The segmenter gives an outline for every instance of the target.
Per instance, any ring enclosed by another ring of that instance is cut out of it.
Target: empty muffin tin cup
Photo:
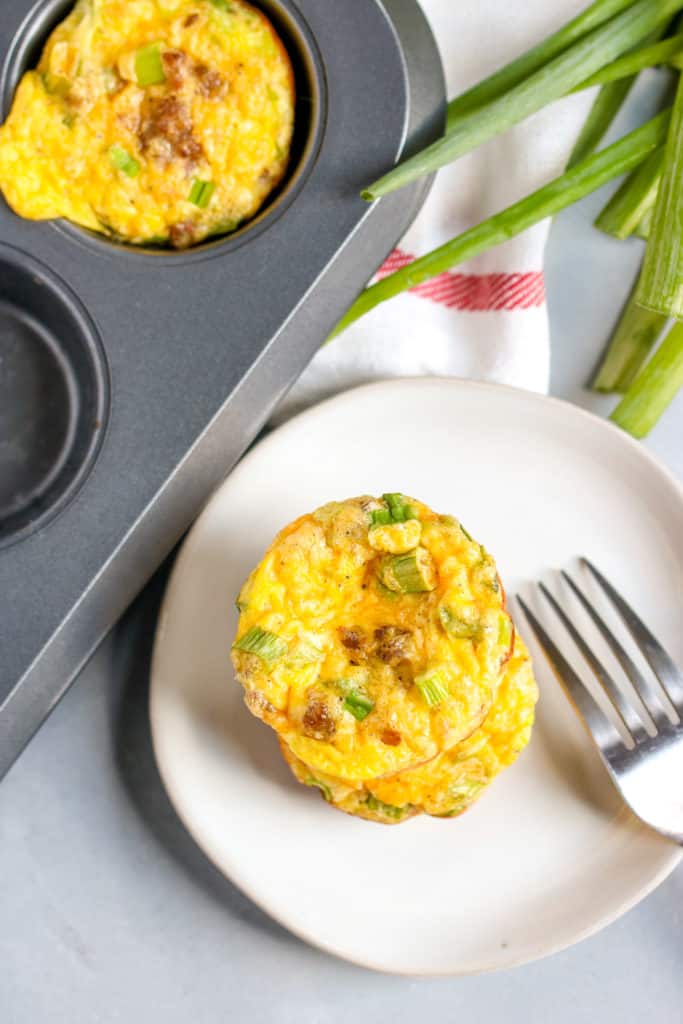
[[[104,354],[93,323],[69,288],[42,264],[16,249],[0,244],[0,548],[31,534],[56,514],[75,496],[93,465],[103,437],[108,409],[108,376]]]

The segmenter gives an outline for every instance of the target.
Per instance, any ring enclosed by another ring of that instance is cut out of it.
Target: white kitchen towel
[[[431,374],[497,381],[540,391],[547,390],[549,378],[549,332],[543,280],[543,256],[549,226],[546,222],[484,255],[376,308],[315,357],[278,411],[278,420],[342,389],[382,378]],[[593,90],[559,101],[441,172],[420,215],[380,272],[384,273],[430,250],[561,173],[594,96]],[[451,98],[510,60],[577,14],[589,0],[526,0],[511,4],[503,0],[421,0],[442,52]]]

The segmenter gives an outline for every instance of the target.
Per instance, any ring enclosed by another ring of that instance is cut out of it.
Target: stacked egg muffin
[[[454,517],[437,514],[418,501],[395,492],[378,498],[366,496],[328,504],[288,525],[277,537],[243,587],[238,600],[240,619],[231,657],[249,709],[277,732],[283,755],[299,782],[319,790],[329,803],[350,814],[385,823],[397,823],[421,813],[452,818],[469,807],[502,769],[511,763],[528,743],[538,694],[527,651],[515,633],[494,561]]]

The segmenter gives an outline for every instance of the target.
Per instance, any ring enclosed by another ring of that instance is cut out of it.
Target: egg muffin
[[[286,172],[293,134],[295,97],[294,76],[288,53],[265,15],[242,0],[81,0],[50,36],[37,69],[27,72],[20,82],[9,117],[0,130],[0,188],[15,213],[32,220],[62,218],[125,242],[186,248],[210,236],[227,233],[256,214]]]
[[[522,640],[516,635],[513,656],[507,666],[494,704],[483,724],[470,737],[425,765],[377,780],[355,785],[322,773],[315,773],[291,752],[281,739],[281,751],[296,778],[305,785],[318,788],[327,801],[346,813],[387,824],[395,824],[421,813],[439,817],[454,817],[460,815],[474,803],[502,770],[512,764],[527,745],[531,735],[538,692],[529,656]]]
[[[239,594],[240,619],[231,657],[249,709],[275,729],[294,755],[312,769],[348,782],[363,782],[424,764],[468,737],[482,724],[493,704],[503,668],[512,653],[514,632],[494,561],[452,516],[438,515],[420,502],[393,492],[380,498],[366,496],[331,503],[296,520],[279,534]]]

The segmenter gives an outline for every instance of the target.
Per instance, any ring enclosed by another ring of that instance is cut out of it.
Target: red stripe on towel
[[[429,280],[417,285],[411,289],[412,293],[450,308],[470,312],[522,310],[541,306],[545,301],[544,277],[542,272],[484,274],[468,274],[446,271]],[[395,248],[378,272],[378,277],[384,277],[412,263],[416,257]]]

